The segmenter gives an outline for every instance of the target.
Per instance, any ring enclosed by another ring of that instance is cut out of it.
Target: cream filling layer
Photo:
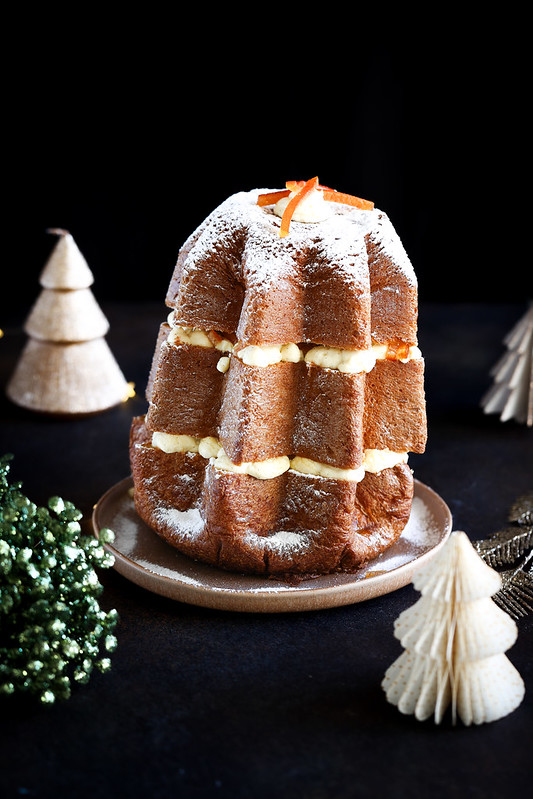
[[[151,445],[167,453],[198,453],[206,459],[212,459],[213,466],[217,469],[234,473],[247,474],[258,479],[270,479],[280,475],[290,469],[299,473],[335,479],[358,482],[364,478],[366,472],[377,473],[386,468],[390,468],[400,463],[407,463],[408,452],[395,452],[389,449],[368,449],[364,451],[362,465],[356,469],[342,469],[299,456],[291,459],[287,456],[281,456],[263,461],[234,464],[228,457],[216,437],[195,438],[187,435],[177,435],[160,432],[153,432]]]
[[[308,195],[303,198],[297,206],[292,217],[292,220],[307,223],[313,223],[325,220],[331,216],[333,212],[324,197],[322,191],[313,190]],[[291,192],[288,197],[280,199],[275,205],[273,210],[278,217],[282,217],[287,205],[297,192]]]
[[[264,367],[282,362],[296,363],[302,361],[348,374],[367,373],[373,369],[377,360],[385,360],[388,347],[387,344],[376,344],[367,349],[348,350],[323,346],[313,347],[305,353],[294,343],[279,345],[250,345],[239,350],[228,339],[222,339],[215,344],[203,330],[172,325],[171,314],[168,318],[172,328],[167,340],[171,344],[184,343],[209,348],[214,348],[222,352],[236,355],[243,363],[253,366]],[[410,346],[406,359],[399,359],[404,363],[422,357],[420,349],[416,345]],[[219,371],[226,372],[230,364],[229,355],[223,355],[217,365]]]
[[[206,331],[189,327],[184,327],[173,325],[171,319],[173,314],[170,314],[168,318],[171,330],[167,339],[168,343],[173,344],[178,344],[183,343],[206,348],[214,348],[223,352],[231,352],[233,349],[233,344],[228,340],[222,339],[215,344],[208,336]]]

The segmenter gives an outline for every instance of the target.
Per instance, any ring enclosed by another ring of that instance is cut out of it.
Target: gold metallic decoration
[[[509,512],[508,519],[512,524],[485,539],[474,542],[475,549],[487,564],[494,568],[511,567],[500,571],[502,587],[493,597],[494,601],[516,619],[524,616],[533,611],[533,491],[518,498],[513,504]]]
[[[533,610],[533,579],[532,564],[533,550],[529,553],[517,567],[499,572],[502,580],[502,588],[493,596],[493,600],[503,609],[507,611],[513,618],[517,619],[526,615]]]
[[[509,521],[524,524],[533,525],[533,491],[518,498],[511,507],[509,514]]]
[[[515,527],[508,527],[490,536],[490,538],[475,542],[475,547],[478,552],[488,564],[494,568],[498,568],[513,563],[533,546],[533,527],[526,527],[522,530]]]

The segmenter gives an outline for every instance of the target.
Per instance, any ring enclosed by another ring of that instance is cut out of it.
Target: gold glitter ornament
[[[533,609],[533,573],[532,569],[533,553],[533,492],[529,492],[516,500],[510,508],[508,519],[513,524],[493,534],[487,538],[474,542],[475,549],[485,562],[494,568],[512,566],[499,572],[502,586],[492,599],[515,619],[525,616]]]
[[[517,523],[521,525],[533,525],[533,491],[520,496],[511,507],[509,514],[509,521]]]

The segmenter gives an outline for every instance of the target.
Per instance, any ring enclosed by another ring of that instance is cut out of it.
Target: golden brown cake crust
[[[423,358],[381,355],[372,368],[347,371],[302,360],[253,365],[240,357],[245,346],[296,345],[303,354],[315,346],[368,354],[374,345],[400,344],[403,349],[417,345],[417,282],[411,263],[386,214],[378,210],[363,211],[334,203],[330,219],[314,224],[292,222],[289,237],[279,237],[280,218],[255,202],[260,191],[235,194],[213,211],[181,248],[165,300],[172,313],[160,327],[147,386],[148,414],[132,421],[130,453],[136,509],[143,520],[161,537],[185,555],[233,571],[272,575],[305,575],[355,570],[390,546],[400,536],[409,517],[413,493],[413,474],[402,458],[405,452],[424,452],[426,437]],[[233,353],[182,341],[172,329],[191,328],[230,339],[236,346]],[[151,443],[153,433],[193,437],[192,451],[166,452]],[[280,457],[292,465],[276,475],[262,480],[238,469]],[[232,472],[197,448],[206,437],[220,447],[235,468]],[[392,455],[392,463],[375,472],[365,461],[366,453]],[[321,467],[318,474],[295,468],[295,458],[308,459]]]
[[[162,431],[172,434],[184,434],[200,437],[209,436],[215,434],[224,378],[223,374],[216,367],[221,354],[213,348],[196,347],[185,344],[179,347],[168,345],[165,341],[161,347],[147,418],[148,425],[152,431]]]
[[[383,551],[399,537],[409,517],[413,492],[412,472],[407,465],[401,464],[376,474],[367,474],[360,483],[301,475],[290,470],[271,480],[258,480],[245,474],[235,474],[218,470],[196,453],[165,453],[150,444],[151,437],[141,416],[133,421],[130,445],[130,456],[135,487],[134,495],[136,508],[141,518],[165,540],[188,556],[226,569],[261,574],[312,574],[354,570]]]
[[[234,463],[262,460],[286,454],[298,455],[344,469],[352,469],[361,465],[364,449],[389,449],[400,452],[424,452],[427,434],[424,386],[424,362],[422,358],[403,363],[386,359],[378,361],[369,373],[347,374],[306,363],[278,363],[262,370],[245,364],[234,357],[230,371],[224,375],[216,368],[221,355],[218,350],[185,345],[175,346],[166,342],[170,328],[164,324],[158,340],[149,383],[147,425],[153,431],[202,437],[218,435],[226,452]]]

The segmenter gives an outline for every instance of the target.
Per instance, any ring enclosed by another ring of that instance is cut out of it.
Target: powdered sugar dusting
[[[182,537],[193,538],[201,534],[204,528],[204,522],[198,509],[192,508],[185,511],[180,511],[176,509],[167,507],[159,507],[157,510],[157,515],[161,523],[173,528]]]
[[[442,538],[442,529],[431,509],[421,497],[414,495],[410,518],[401,536],[390,549],[365,565],[358,574],[358,579],[362,579],[375,573],[390,572],[412,561],[437,545]],[[312,531],[295,532],[282,530],[267,536],[259,536],[251,532],[246,535],[243,543],[250,548],[266,554],[271,553],[288,557],[309,547],[313,535]],[[170,508],[159,508],[158,513],[161,520],[172,526],[177,537],[190,540],[202,534],[205,526],[199,511],[195,508],[185,511],[180,511]],[[136,561],[142,566],[161,575],[192,585],[202,587],[205,583],[205,578],[200,575],[197,577],[181,569],[177,570],[162,563],[155,564],[137,557]],[[250,591],[263,592],[273,592],[316,587],[321,579],[317,578],[295,588],[282,581],[266,581],[254,587],[253,583],[257,578],[251,577]],[[349,579],[346,575],[341,579]]]
[[[394,264],[395,268],[401,270],[413,285],[417,285],[417,279],[412,264],[402,243],[401,240],[387,215],[381,211],[376,221],[368,232],[373,240],[383,252]]]
[[[377,570],[390,571],[399,567],[413,560],[413,556],[435,546],[441,538],[441,530],[430,509],[421,498],[415,495],[412,502],[410,518],[400,538],[391,548],[380,555],[367,566],[368,570],[373,571]]]
[[[164,566],[161,564],[155,564],[151,561],[139,557],[135,560],[141,567],[157,575],[174,580],[178,580],[182,583],[200,588],[205,585],[205,580],[191,576],[183,571],[178,571],[174,568]]]
[[[423,501],[420,497],[414,496],[412,503],[411,515],[403,535],[405,539],[418,546],[432,546],[436,544],[440,537],[440,529],[429,507]]]
[[[254,611],[258,609],[267,611],[292,610],[328,607],[355,602],[386,593],[406,584],[411,578],[410,564],[422,557],[431,556],[431,551],[446,540],[451,524],[451,514],[437,497],[431,497],[423,486],[416,487],[410,520],[400,539],[392,546],[390,552],[372,561],[356,573],[334,573],[289,583],[281,579],[267,578],[260,575],[243,575],[220,570],[183,556],[158,538],[139,518],[135,510],[130,488],[125,490],[122,483],[99,502],[97,526],[110,526],[115,532],[115,541],[110,547],[115,555],[115,567],[129,578],[146,588],[178,600],[211,607]],[[393,575],[390,580],[385,575],[402,566],[406,566],[405,576]],[[277,539],[295,544],[295,539],[282,533]],[[199,514],[195,512],[189,516],[198,523]],[[304,595],[308,593],[314,594],[310,604]],[[189,513],[176,516],[182,521]],[[303,599],[293,599],[299,593]]]
[[[271,207],[261,207],[257,205],[258,194],[269,192],[273,189],[256,189],[248,192],[239,192],[230,196],[212,211],[196,231],[198,235],[186,259],[186,270],[194,269],[196,264],[201,264],[209,253],[218,250],[243,232],[251,246],[245,244],[244,273],[246,280],[256,284],[262,281],[269,282],[289,273],[291,254],[304,250],[312,244],[317,244],[327,252],[331,248],[331,257],[338,268],[353,274],[359,271],[361,254],[365,251],[364,237],[369,234],[394,262],[396,268],[405,273],[409,279],[416,282],[414,271],[401,242],[386,214],[378,209],[364,210],[338,203],[331,203],[333,210],[327,219],[314,223],[292,222],[289,236],[283,239],[279,237],[280,219],[273,212]]]
[[[289,552],[304,549],[308,547],[309,541],[308,537],[302,533],[287,531],[279,531],[271,535],[262,539],[263,544],[267,549],[279,552]]]

